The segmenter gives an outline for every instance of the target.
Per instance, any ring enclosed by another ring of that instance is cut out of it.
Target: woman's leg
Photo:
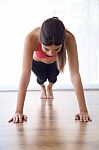
[[[47,99],[46,90],[45,85],[43,84],[39,85],[41,86],[41,97],[39,98],[43,99]]]
[[[56,62],[53,63],[48,66],[48,79],[49,83],[47,87],[47,98],[49,99],[53,99],[54,97],[53,98],[53,93],[52,88],[56,81],[57,81],[57,77],[59,74],[59,70],[57,68]]]
[[[47,78],[47,65],[44,63],[33,60],[32,65],[32,70],[36,76],[37,78],[37,83],[40,85],[41,89],[41,97],[39,98],[43,99],[46,99],[47,98],[45,84],[44,86],[44,82],[46,82]]]
[[[54,84],[50,82],[49,81],[49,85],[48,83],[46,94],[47,94],[47,99],[53,99],[54,98],[53,95],[52,87]]]

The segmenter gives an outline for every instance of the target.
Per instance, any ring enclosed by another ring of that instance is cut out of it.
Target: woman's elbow
[[[73,83],[81,81],[81,78],[80,73],[76,73],[72,75],[71,76],[71,82]]]
[[[22,72],[21,79],[26,85],[27,87],[30,81],[30,74],[24,73],[23,74]]]

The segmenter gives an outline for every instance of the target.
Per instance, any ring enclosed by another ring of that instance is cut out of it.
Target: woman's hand
[[[9,122],[18,123],[22,123],[23,121],[27,121],[27,116],[23,114],[18,112],[19,113],[15,113],[14,117],[13,115],[12,118],[7,122],[11,123]]]
[[[80,120],[81,122],[85,122],[92,121],[91,117],[89,116],[88,112],[81,111],[81,112],[75,115],[75,120]]]

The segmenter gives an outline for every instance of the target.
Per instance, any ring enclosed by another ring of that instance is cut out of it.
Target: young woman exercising
[[[62,21],[60,20],[56,17],[52,17],[44,21],[41,27],[36,28],[26,36],[24,47],[22,73],[20,81],[18,94],[17,101],[16,111],[14,115],[9,121],[10,122],[19,123],[17,122],[22,122],[25,120],[27,120],[27,116],[23,114],[23,110],[26,93],[30,78],[31,70],[33,71],[37,78],[37,83],[40,85],[41,89],[41,99],[53,99],[53,93],[52,88],[55,83],[60,72],[63,72],[66,61],[66,53],[68,57],[70,74],[71,79],[77,98],[80,112],[76,115],[75,114],[75,119],[78,120],[85,122],[91,121],[91,119],[88,113],[88,112],[85,100],[83,88],[81,79],[79,71],[79,65],[77,51],[77,47],[75,38],[73,34],[66,29]],[[46,81],[47,79],[49,83],[48,84],[46,88],[44,84]]]

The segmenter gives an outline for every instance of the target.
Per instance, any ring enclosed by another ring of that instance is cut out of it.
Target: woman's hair
[[[66,51],[64,49],[64,43],[66,35],[65,31],[65,27],[62,21],[60,20],[56,17],[51,17],[53,18],[50,18],[44,21],[41,27],[40,34],[40,40],[42,44],[46,46],[55,45],[57,46],[62,44],[62,47],[59,53],[58,52],[57,61],[57,66],[60,72],[63,72],[66,61]]]

